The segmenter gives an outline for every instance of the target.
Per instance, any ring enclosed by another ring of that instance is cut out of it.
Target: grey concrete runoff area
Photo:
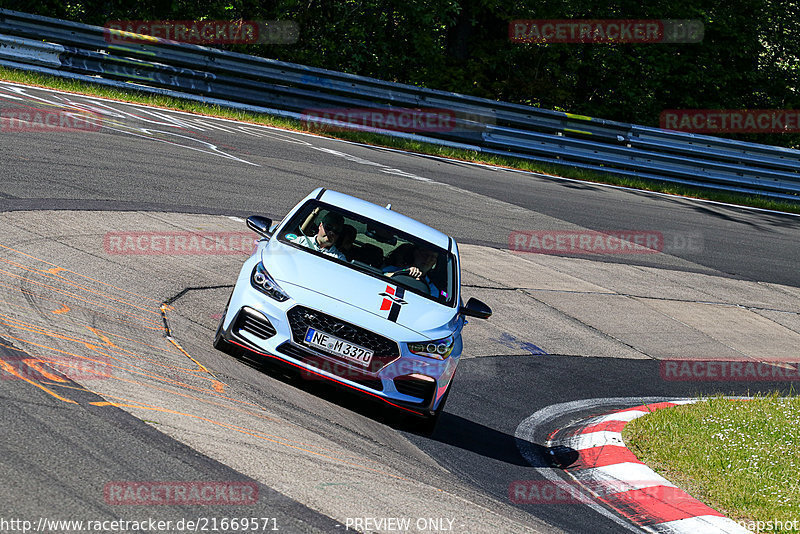
[[[355,410],[336,409],[327,398],[256,370],[211,348],[211,337],[242,261],[244,254],[123,253],[109,238],[127,233],[247,233],[243,220],[236,217],[152,212],[17,211],[0,213],[0,284],[0,321],[7,344],[61,370],[91,392],[189,447],[344,525],[350,517],[405,517],[438,519],[458,532],[555,532],[559,530],[457,478],[394,429]],[[797,360],[800,343],[800,289],[772,283],[749,282],[711,274],[505,250],[477,245],[461,245],[464,297],[475,296],[490,304],[495,312],[490,321],[471,320],[464,333],[467,360],[509,355],[523,359],[562,356],[622,359],[718,358],[764,361]],[[160,304],[186,290],[166,311],[174,340],[165,339]],[[69,391],[56,383],[37,393],[69,398]]]

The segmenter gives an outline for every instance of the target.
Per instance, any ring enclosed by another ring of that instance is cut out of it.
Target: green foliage
[[[600,2],[596,0],[541,0],[535,3],[516,0],[277,0],[144,0],[134,3],[123,0],[43,0],[34,4],[19,0],[0,0],[1,7],[100,25],[111,19],[149,19],[294,20],[300,26],[300,39],[295,45],[227,45],[231,50],[394,81],[627,122],[657,126],[661,111],[671,109],[799,109],[800,103],[800,24],[798,0],[672,0]],[[515,19],[589,19],[694,19],[702,21],[706,33],[701,44],[519,44],[508,40],[508,23]],[[739,135],[739,139],[788,146],[800,145],[799,135]]]

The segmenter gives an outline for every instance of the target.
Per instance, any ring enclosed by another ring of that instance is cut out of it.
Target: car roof
[[[450,242],[451,238],[447,235],[416,220],[395,211],[349,195],[320,187],[314,190],[304,201],[314,199],[357,213],[405,232],[446,250],[451,250]]]

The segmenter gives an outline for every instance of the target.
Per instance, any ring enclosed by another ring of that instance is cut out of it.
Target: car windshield
[[[320,202],[312,201],[302,207],[283,227],[277,238],[281,241],[399,286],[437,302],[450,306],[455,302],[456,267],[454,255],[439,247],[374,220]]]

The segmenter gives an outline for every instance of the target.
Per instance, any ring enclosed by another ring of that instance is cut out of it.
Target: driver
[[[438,258],[438,254],[435,250],[422,246],[418,246],[414,248],[411,264],[403,268],[396,266],[387,266],[382,269],[383,273],[390,277],[397,275],[406,275],[424,282],[428,286],[431,296],[435,297],[439,297],[441,293],[439,289],[434,285],[428,277],[428,273],[435,267]]]
[[[318,227],[317,234],[311,237],[303,235],[292,237],[286,237],[291,241],[325,254],[347,262],[345,255],[337,249],[334,243],[341,234],[344,223],[343,217],[340,213],[334,212],[330,212],[324,216]]]

